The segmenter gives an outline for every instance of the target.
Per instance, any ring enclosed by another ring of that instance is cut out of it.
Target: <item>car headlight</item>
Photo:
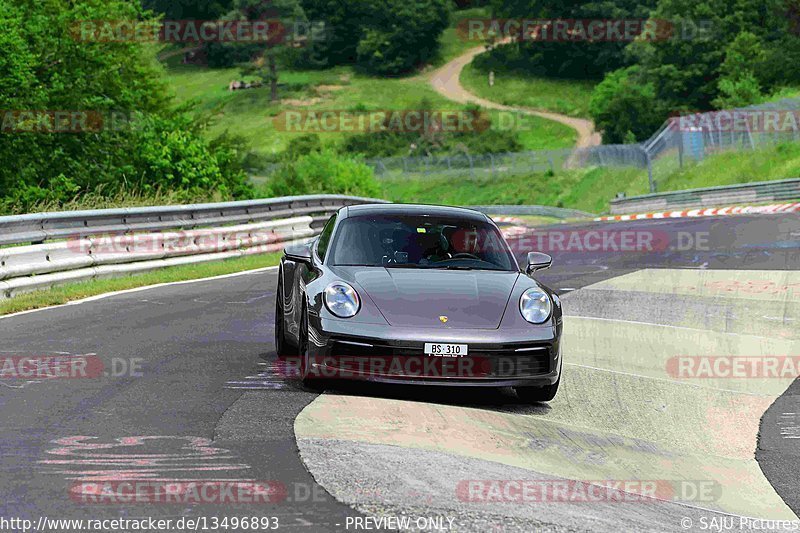
[[[342,282],[334,282],[325,289],[324,296],[324,302],[329,311],[336,316],[342,318],[350,318],[356,315],[360,308],[360,300],[356,291],[349,284]]]
[[[546,292],[537,287],[526,290],[521,297],[519,304],[520,311],[525,320],[534,324],[542,324],[550,318],[552,311],[552,303],[550,298]]]

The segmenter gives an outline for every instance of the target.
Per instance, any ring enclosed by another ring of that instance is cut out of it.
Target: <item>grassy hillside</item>
[[[610,198],[622,191],[631,196],[649,193],[647,173],[639,169],[591,168],[585,169],[522,175],[501,175],[487,178],[461,179],[431,177],[412,179],[392,179],[383,182],[385,197],[393,201],[437,203],[460,205],[495,204],[539,204],[573,208],[595,213],[607,212]],[[800,144],[785,144],[752,152],[740,153],[724,153],[709,157],[705,161],[669,171],[666,165],[656,167],[656,177],[660,192],[675,190],[800,177]]]
[[[463,71],[461,77],[462,85],[475,94],[492,101],[507,105],[528,107],[536,109],[552,111],[572,116],[585,118],[589,116],[588,105],[595,82],[583,80],[565,80],[526,76],[517,74],[496,74],[494,87],[488,85],[488,73],[480,70],[470,64]]]
[[[378,78],[361,75],[346,67],[309,71],[280,71],[281,102],[270,102],[267,88],[228,92],[229,81],[242,78],[238,68],[214,69],[190,65],[182,65],[180,56],[171,57],[165,63],[170,84],[180,102],[190,102],[197,113],[212,114],[213,120],[208,135],[215,136],[225,131],[238,134],[248,140],[254,152],[261,155],[274,154],[282,151],[290,140],[300,134],[276,131],[271,121],[272,117],[285,110],[367,110],[371,111],[417,109],[423,100],[435,110],[458,110],[463,106],[451,102],[434,91],[429,84],[429,76],[433,69],[476,45],[472,42],[464,41],[456,35],[455,25],[461,18],[486,16],[482,9],[472,9],[454,13],[452,26],[443,33],[441,53],[434,63],[415,75],[398,78]],[[576,140],[576,132],[566,126],[535,117],[524,117],[525,129],[519,133],[519,140],[526,150],[559,148],[573,146]],[[319,135],[325,145],[340,143],[345,133],[324,133]]]

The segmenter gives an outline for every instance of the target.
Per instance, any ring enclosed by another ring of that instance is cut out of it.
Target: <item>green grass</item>
[[[770,96],[765,99],[766,102],[771,102],[776,101],[787,98],[796,98],[800,97],[800,87],[783,87],[773,92]]]
[[[488,204],[517,205],[532,204],[565,207],[597,213],[607,209],[608,201],[616,192],[628,189],[632,183],[640,179],[638,169],[596,169],[560,171],[551,176],[545,173],[518,175],[503,175],[474,178],[450,178],[432,177],[411,179],[405,178],[393,178],[384,181],[384,198],[394,201],[460,205],[484,205]]]
[[[659,180],[656,174],[660,191],[677,190],[743,183],[784,179],[800,177],[800,143],[787,143],[750,152],[733,152],[723,153],[708,157],[705,161],[686,165],[683,169],[675,169]]]
[[[398,177],[383,181],[385,199],[401,202],[414,202],[462,205],[502,204],[516,205],[531,204],[548,205],[577,209],[593,213],[608,212],[609,201],[622,191],[631,196],[649,193],[649,185],[646,171],[634,168],[592,168],[556,171],[552,176],[544,172],[521,175],[503,175],[473,178],[432,176],[416,178]],[[800,143],[779,145],[750,152],[729,152],[710,156],[698,163],[689,163],[678,169],[676,161],[666,158],[655,163],[654,174],[660,192],[800,177]]]
[[[442,35],[442,47],[438,58],[421,73],[398,78],[376,78],[357,73],[351,67],[339,67],[323,70],[303,71],[279,70],[281,102],[269,102],[269,89],[263,88],[231,92],[227,90],[229,81],[243,78],[238,68],[216,69],[181,64],[181,56],[175,56],[165,62],[167,78],[179,102],[188,103],[197,114],[211,115],[212,121],[207,133],[212,138],[226,131],[240,135],[248,141],[253,152],[260,155],[276,154],[284,150],[288,142],[301,133],[278,131],[273,124],[273,117],[286,110],[335,110],[352,111],[362,109],[372,111],[418,109],[423,99],[435,110],[458,110],[463,106],[453,103],[435,92],[430,85],[429,78],[433,68],[449,61],[475,45],[462,39],[456,34],[455,25],[463,18],[489,16],[483,7],[455,12],[451,28]],[[570,127],[535,117],[526,117],[524,123],[526,129],[518,135],[525,150],[560,148],[575,145],[576,133]],[[331,146],[340,143],[347,132],[319,133],[323,144]],[[321,85],[342,87],[338,90],[322,90]]]
[[[280,252],[271,254],[256,255],[216,262],[170,267],[155,271],[121,278],[105,279],[68,284],[41,291],[26,293],[10,299],[0,300],[0,316],[17,312],[64,304],[68,302],[106,293],[164,283],[205,278],[278,265],[281,256]]]
[[[451,15],[451,27],[445,30],[440,40],[441,46],[439,57],[434,61],[432,66],[438,67],[446,63],[472,48],[480,46],[480,44],[473,41],[469,41],[459,36],[456,29],[458,22],[465,19],[471,18],[475,19],[488,18],[490,14],[489,10],[484,7],[479,7],[456,11]]]
[[[168,78],[180,102],[193,102],[193,108],[199,113],[213,114],[213,122],[207,133],[213,137],[227,131],[241,135],[249,142],[254,152],[261,155],[278,153],[284,149],[289,141],[301,133],[278,131],[273,125],[272,117],[285,110],[395,110],[418,109],[421,101],[426,100],[436,110],[457,110],[463,107],[446,99],[433,90],[424,75],[402,78],[375,78],[358,74],[346,67],[311,72],[283,71],[280,75],[281,83],[288,85],[281,92],[282,103],[269,103],[268,88],[231,92],[227,90],[228,82],[241,77],[237,69],[210,69],[194,66],[179,65],[168,68]],[[568,147],[574,145],[576,133],[569,127],[536,117],[525,117],[524,124],[526,129],[518,135],[525,150]],[[319,133],[323,144],[332,145],[340,143],[347,132]],[[320,85],[343,86],[341,90],[321,91],[316,88]],[[296,105],[305,102],[312,105]]]
[[[470,64],[462,72],[460,79],[465,88],[479,96],[505,105],[527,107],[535,109],[551,111],[567,115],[585,118],[589,116],[588,105],[595,82],[583,80],[563,80],[504,73],[496,73],[494,87],[488,85],[488,73],[480,70]]]

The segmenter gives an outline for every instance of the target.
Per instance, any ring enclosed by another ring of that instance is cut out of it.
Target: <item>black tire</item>
[[[551,385],[536,387],[515,387],[514,389],[519,399],[526,403],[539,403],[552,401],[555,397],[559,387],[560,381],[560,376],[558,381]]]
[[[309,366],[308,351],[308,323],[307,310],[304,305],[302,313],[299,336],[300,340],[299,352],[300,362],[300,378],[302,383],[305,388],[315,392],[321,392],[325,389],[323,380],[318,377],[312,376]]]
[[[284,298],[283,286],[281,276],[279,277],[276,299],[275,320],[275,345],[276,353],[279,358],[294,356],[298,355],[297,350],[293,350],[291,344],[287,341],[284,325],[284,312],[283,308]]]

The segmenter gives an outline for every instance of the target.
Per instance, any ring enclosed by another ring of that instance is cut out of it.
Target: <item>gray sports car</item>
[[[296,369],[305,384],[312,386],[334,379],[360,379],[380,382],[469,386],[514,387],[520,399],[533,402],[553,400],[559,386],[562,363],[561,345],[562,311],[558,296],[530,276],[536,271],[550,267],[551,257],[532,251],[523,272],[494,222],[482,213],[464,208],[395,204],[372,204],[344,207],[331,217],[318,238],[307,244],[287,248],[280,264],[275,319],[275,346],[281,361],[297,361]]]

